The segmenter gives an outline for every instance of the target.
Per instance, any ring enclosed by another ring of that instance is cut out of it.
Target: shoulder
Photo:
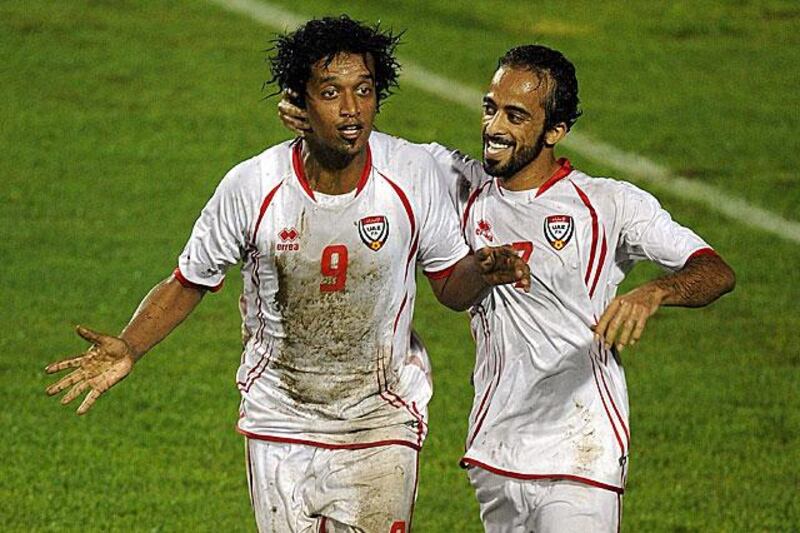
[[[262,152],[239,163],[229,170],[220,184],[221,189],[228,192],[243,195],[250,193],[260,194],[264,188],[280,182],[291,170],[291,151],[292,141],[287,141],[268,148]]]
[[[384,169],[395,172],[422,171],[428,171],[436,168],[436,163],[432,155],[425,149],[424,145],[413,143],[405,139],[380,132],[372,132],[370,139],[370,146],[372,153],[373,165],[380,170]]]

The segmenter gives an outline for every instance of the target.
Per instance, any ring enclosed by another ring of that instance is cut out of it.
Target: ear
[[[545,134],[544,140],[546,144],[550,146],[554,146],[564,138],[568,132],[568,128],[566,123],[561,122],[551,127]]]

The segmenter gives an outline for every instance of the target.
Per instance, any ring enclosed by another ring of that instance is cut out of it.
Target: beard
[[[483,164],[484,169],[490,176],[508,179],[537,158],[543,149],[545,144],[544,137],[545,133],[544,129],[532,145],[524,146],[517,151],[513,153],[511,159],[504,165],[500,165],[497,161],[489,160],[485,160]],[[485,135],[483,143],[487,142]]]
[[[353,159],[357,156],[359,152],[351,150],[349,146],[338,146],[327,144],[311,135],[307,135],[305,139],[316,160],[322,167],[331,170],[340,170],[348,166]]]

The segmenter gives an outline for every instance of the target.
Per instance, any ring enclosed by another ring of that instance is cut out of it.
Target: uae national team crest
[[[376,215],[363,218],[358,222],[358,227],[359,235],[363,243],[373,251],[379,251],[383,246],[388,238],[389,230],[389,224],[387,218],[381,215]]]
[[[573,234],[574,228],[573,217],[566,215],[552,215],[545,218],[544,225],[544,231],[546,239],[555,250],[560,251],[567,245]]]

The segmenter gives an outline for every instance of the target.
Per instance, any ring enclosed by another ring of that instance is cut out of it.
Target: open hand
[[[616,344],[617,350],[622,351],[627,344],[633,345],[640,339],[647,321],[659,308],[663,299],[663,293],[658,287],[645,285],[614,299],[609,305],[594,328],[596,341],[602,339],[607,347]]]
[[[303,136],[306,132],[310,132],[311,128],[308,122],[306,111],[296,105],[296,94],[287,88],[283,93],[282,97],[278,105],[278,115],[285,127],[299,136]]]
[[[111,387],[123,379],[130,373],[135,362],[135,357],[133,352],[125,341],[119,338],[99,333],[82,326],[77,326],[76,331],[81,337],[93,344],[88,350],[79,356],[50,364],[45,370],[49,374],[72,368],[77,369],[46,389],[47,394],[52,396],[71,386],[73,387],[61,398],[61,404],[67,404],[84,392],[89,391],[76,412],[80,415],[85,414],[99,397]]]
[[[476,257],[480,273],[488,285],[499,285],[511,283],[516,283],[516,287],[522,288],[525,292],[529,292],[531,283],[529,266],[510,245],[495,247],[485,247],[477,250]]]

